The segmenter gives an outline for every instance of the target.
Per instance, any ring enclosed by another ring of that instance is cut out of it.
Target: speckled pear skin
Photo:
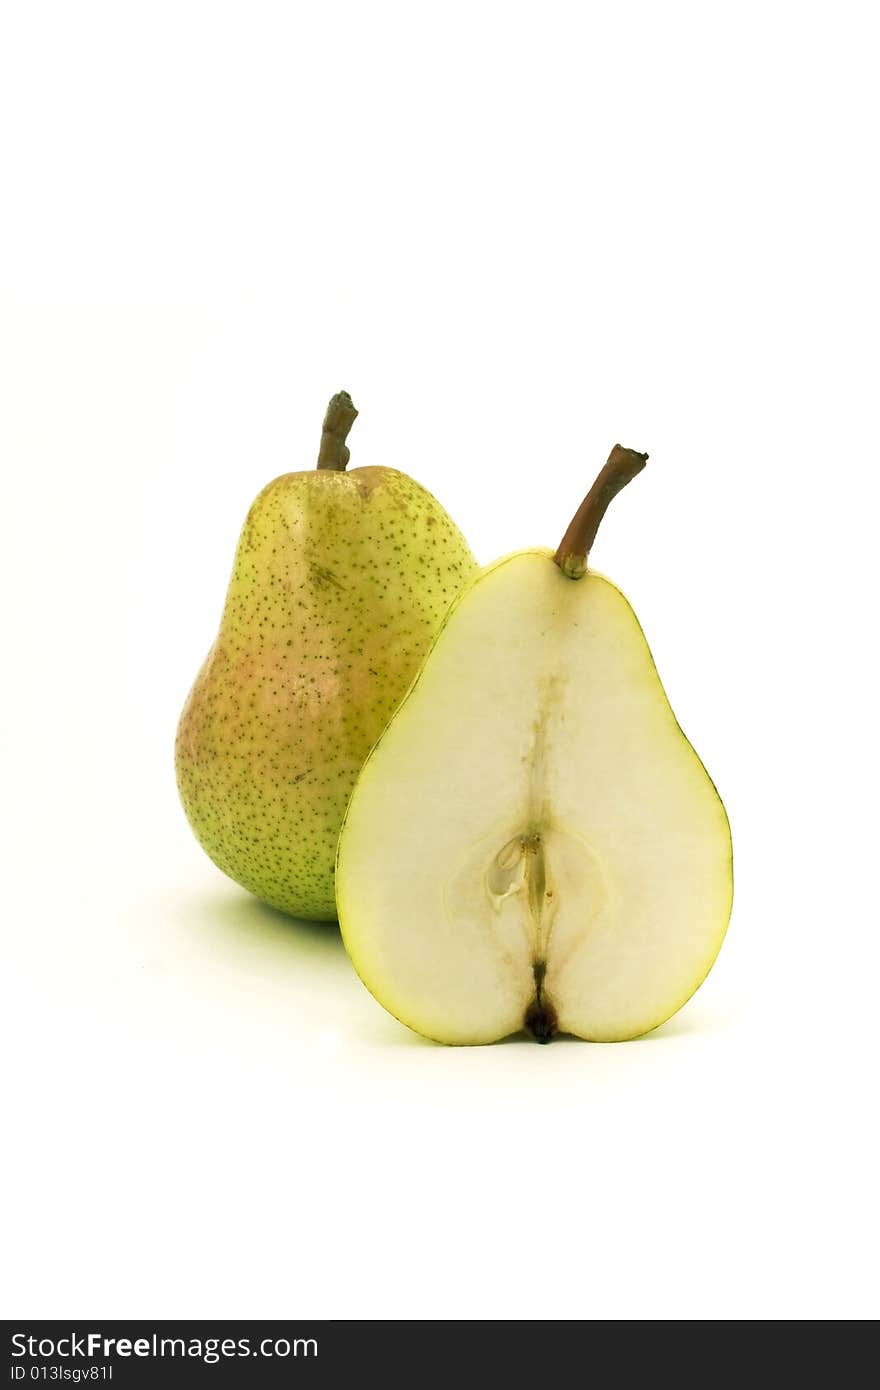
[[[340,827],[358,772],[415,675],[453,600],[478,567],[465,540],[439,503],[411,477],[389,468],[366,467],[350,471],[312,471],[287,474],[268,484],[252,505],[241,535],[218,637],[197,677],[182,714],[175,748],[180,795],[196,837],[218,868],[266,902],[294,916],[335,921],[334,862]]]

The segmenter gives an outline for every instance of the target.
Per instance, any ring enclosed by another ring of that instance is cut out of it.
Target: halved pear
[[[344,822],[337,859],[337,906],[346,947],[362,980],[386,1009],[417,1032],[452,1045],[489,1043],[524,1029],[543,1042],[559,1032],[599,1041],[623,1040],[646,1033],[676,1013],[707,975],[724,937],[732,904],[732,852],[727,816],[710,778],[676,722],[639,623],[623,594],[609,580],[587,570],[586,555],[609,499],[644,466],[646,457],[617,447],[556,552],[533,550],[506,557],[477,576],[452,608],[418,677],[360,773]]]

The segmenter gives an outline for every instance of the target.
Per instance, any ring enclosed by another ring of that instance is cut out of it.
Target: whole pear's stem
[[[610,502],[645,466],[649,455],[615,445],[592,487],[575,514],[554,556],[555,562],[569,578],[578,579],[586,573],[588,556],[600,524]]]
[[[350,459],[350,452],[345,442],[351,427],[358,413],[348,392],[342,391],[332,397],[328,405],[323,424],[321,441],[317,465],[318,470],[344,471]]]

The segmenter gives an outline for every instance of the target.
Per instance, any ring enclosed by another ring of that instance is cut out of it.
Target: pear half
[[[337,859],[337,906],[346,947],[364,983],[387,1010],[419,1033],[452,1045],[489,1043],[524,1029],[541,1042],[560,1032],[598,1041],[626,1040],[653,1029],[677,1011],[701,984],[721,947],[732,905],[732,851],[727,815],[710,778],[675,720],[635,613],[617,587],[585,566],[587,553],[610,497],[644,465],[646,456],[616,448],[556,554],[536,549],[506,557],[477,576],[453,606],[415,682],[360,773],[343,825]]]

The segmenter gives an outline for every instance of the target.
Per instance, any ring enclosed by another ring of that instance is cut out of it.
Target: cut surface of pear
[[[357,413],[346,392],[332,399],[324,424],[318,468],[282,475],[264,488],[251,507],[239,541],[219,633],[188,697],[177,732],[176,763],[179,791],[191,825],[203,848],[224,872],[272,906],[305,918],[335,919],[334,866],[339,827],[360,766],[415,675],[452,601],[478,567],[463,536],[433,495],[406,474],[385,466],[347,469],[347,432]]]
[[[616,586],[592,571],[572,580],[547,551],[533,550],[503,559],[474,579],[451,611],[418,677],[360,774],[344,823],[337,862],[337,903],[345,944],[364,983],[392,1015],[438,1042],[484,1044],[526,1029],[542,1042],[557,1032],[603,1041],[630,1039],[654,1028],[680,1008],[709,972],[725,933],[732,902],[732,846],[726,814],[713,784],[675,720],[633,609]]]

